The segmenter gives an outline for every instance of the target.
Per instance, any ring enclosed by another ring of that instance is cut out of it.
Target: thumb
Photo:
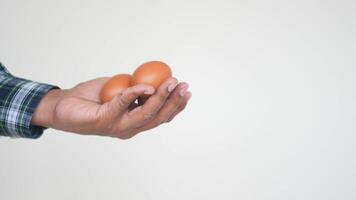
[[[126,112],[131,103],[135,101],[139,96],[152,94],[156,91],[155,90],[152,86],[145,84],[139,84],[134,86],[126,88],[127,89],[123,90],[121,94],[116,95],[111,101],[107,102],[108,104],[108,112],[107,114],[111,116],[110,117],[114,118],[121,115]]]

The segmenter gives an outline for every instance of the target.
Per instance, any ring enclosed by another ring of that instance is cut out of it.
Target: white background
[[[8,200],[17,199],[55,200],[70,199],[124,199],[128,200],[149,199],[159,200],[204,199],[260,199],[347,200],[356,199],[356,52],[356,1],[322,1],[312,0],[290,1],[222,1],[157,1],[94,1],[0,0],[0,60],[15,75],[40,82],[55,84],[63,88],[69,88],[80,82],[103,76],[109,76],[119,73],[130,73],[140,64],[149,60],[163,60],[171,66],[177,79],[189,82],[193,96],[187,109],[171,123],[143,133],[130,140],[123,141],[110,138],[78,135],[50,129],[38,140],[0,138],[0,199]]]

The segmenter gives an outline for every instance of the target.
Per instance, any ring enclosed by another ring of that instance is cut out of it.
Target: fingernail
[[[168,87],[168,92],[172,92],[177,85],[177,83],[171,83]]]
[[[148,89],[144,91],[144,94],[148,94],[149,95],[154,93],[154,89]]]
[[[179,93],[181,97],[185,96],[186,92],[187,92],[187,88],[183,88]]]

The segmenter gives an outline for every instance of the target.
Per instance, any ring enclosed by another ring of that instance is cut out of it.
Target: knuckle
[[[128,103],[129,105],[128,100],[125,100],[127,99],[123,97],[125,96],[121,96],[118,100],[118,104],[120,107],[124,107],[128,105]]]
[[[157,116],[157,124],[156,122],[157,125],[165,123],[167,121],[167,117],[163,116],[159,116],[158,118]]]
[[[165,123],[168,123],[172,121],[174,117],[170,117]]]
[[[166,122],[167,123],[171,122],[174,118],[178,115],[179,111],[177,111],[169,117]]]
[[[155,116],[155,114],[153,113],[144,113],[142,117],[144,120],[145,121],[151,121]]]
[[[185,103],[181,104],[178,108],[179,111],[180,109],[180,111],[185,109],[187,105],[187,103]]]
[[[168,95],[167,94],[166,92],[162,93],[164,92],[160,93],[157,95],[157,97],[159,100],[160,101],[165,101],[166,100]]]
[[[175,108],[176,108],[176,109],[181,107],[181,101],[175,100],[177,101],[173,101],[175,102],[173,103]]]

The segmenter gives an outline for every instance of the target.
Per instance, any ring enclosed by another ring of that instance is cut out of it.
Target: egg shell
[[[166,63],[159,61],[151,61],[143,64],[138,67],[134,72],[132,76],[131,83],[131,85],[144,84],[148,84],[152,86],[156,89],[166,80],[170,77],[172,77],[172,72],[170,68]]]
[[[110,101],[114,96],[119,94],[125,89],[131,86],[130,85],[130,84],[132,76],[128,74],[119,74],[112,77],[112,78],[107,81],[101,90],[100,95],[101,102],[104,103]]]

